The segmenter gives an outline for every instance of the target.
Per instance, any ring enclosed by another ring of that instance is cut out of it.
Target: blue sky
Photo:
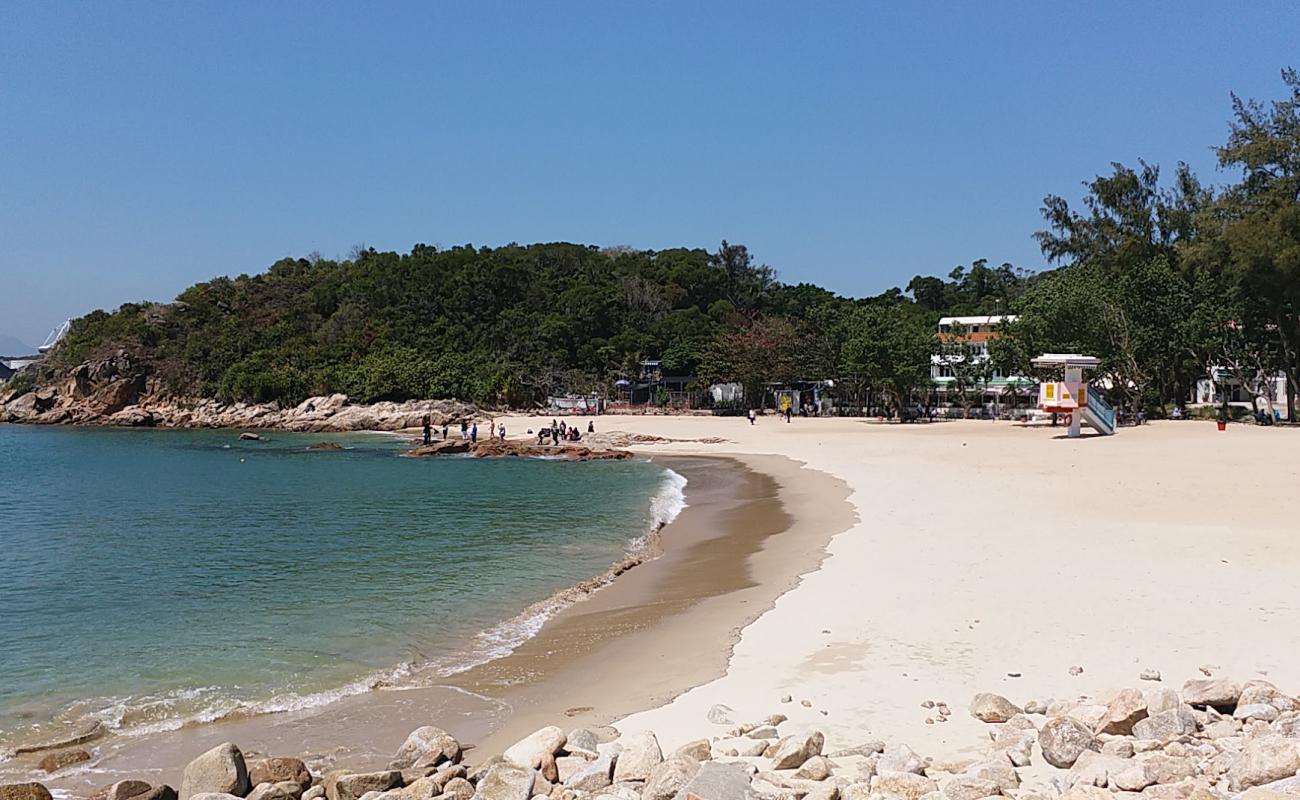
[[[564,240],[652,248],[743,242],[787,282],[812,281],[849,295],[869,294],[982,257],[1034,268],[1043,262],[1031,238],[1045,193],[1079,197],[1081,182],[1120,161],[1189,162],[1205,179],[1218,180],[1211,147],[1224,139],[1232,92],[1269,99],[1280,94],[1279,68],[1300,63],[1300,4],[1290,3],[501,3],[57,3],[10,0],[0,5],[0,331],[36,343],[64,317],[137,299],[168,299],[197,279],[261,270],[282,255],[344,255],[356,243],[404,251],[417,241],[448,245]]]

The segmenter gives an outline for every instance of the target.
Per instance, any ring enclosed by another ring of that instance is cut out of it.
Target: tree
[[[725,297],[735,308],[745,310],[758,308],[775,281],[775,271],[767,265],[756,265],[752,256],[744,245],[733,245],[723,240],[717,253],[710,257],[710,264],[722,275]]]
[[[928,315],[906,304],[879,304],[856,308],[845,320],[843,328],[845,339],[842,354],[841,371],[890,399],[894,410],[902,409],[917,388],[928,387],[930,379],[930,357],[934,349],[933,323]]]
[[[806,376],[800,374],[805,342],[802,331],[788,317],[757,317],[735,332],[721,336],[706,356],[701,367],[704,376],[712,380],[737,382],[741,384],[750,407],[760,407],[763,403],[766,384],[789,382]]]
[[[1241,169],[1244,179],[1224,192],[1200,217],[1204,238],[1187,249],[1188,260],[1199,268],[1223,274],[1239,296],[1258,301],[1255,306],[1272,329],[1288,388],[1288,419],[1296,419],[1295,396],[1300,387],[1300,75],[1292,68],[1281,72],[1288,96],[1267,105],[1233,96],[1233,117],[1227,142],[1217,150],[1220,166]],[[1258,321],[1244,324],[1257,329]]]

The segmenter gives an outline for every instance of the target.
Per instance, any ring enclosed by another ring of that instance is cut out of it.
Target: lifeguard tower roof
[[[1087,356],[1079,354],[1062,354],[1048,353],[1032,359],[1032,363],[1036,366],[1066,366],[1090,368],[1098,366],[1100,361],[1097,357]]]

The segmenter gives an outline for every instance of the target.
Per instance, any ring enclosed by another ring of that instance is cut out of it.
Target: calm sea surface
[[[0,748],[95,720],[126,733],[157,730],[240,712],[300,708],[364,690],[373,680],[430,680],[508,651],[539,628],[548,609],[535,605],[560,589],[601,572],[657,521],[672,517],[681,504],[681,478],[647,462],[566,463],[532,460],[402,459],[403,440],[377,435],[324,436],[269,433],[262,442],[239,441],[235,432],[148,431],[0,426]],[[308,451],[309,443],[338,441],[343,451]]]

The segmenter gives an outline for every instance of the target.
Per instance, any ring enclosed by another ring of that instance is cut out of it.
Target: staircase
[[[1087,405],[1083,410],[1084,420],[1090,424],[1097,431],[1105,435],[1111,435],[1115,433],[1116,425],[1116,417],[1114,409],[1105,399],[1101,392],[1094,387],[1088,386]]]

